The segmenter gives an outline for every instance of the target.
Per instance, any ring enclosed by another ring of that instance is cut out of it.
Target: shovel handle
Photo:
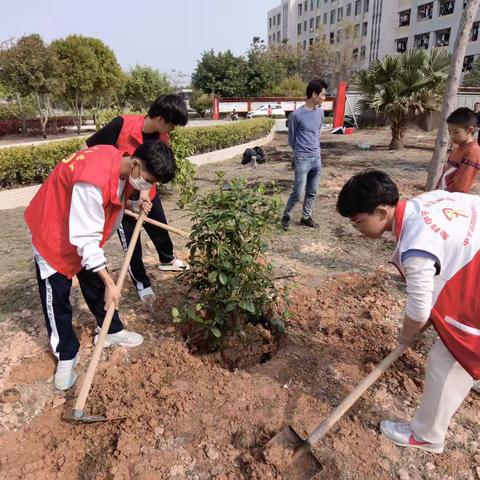
[[[83,412],[84,407],[89,393],[94,376],[111,322],[116,309],[115,304],[112,302],[109,306],[104,319],[97,343],[95,347],[88,367],[87,372],[78,396],[75,403],[74,412]],[[116,284],[116,288],[121,291],[133,253],[136,244],[138,239],[143,222],[146,216],[145,212],[142,211],[138,217],[124,261],[118,278]]]
[[[363,380],[337,407],[305,440],[311,447],[322,438],[330,429],[353,405],[384,372],[408,349],[415,339],[409,345],[400,345],[394,350],[378,365]],[[423,328],[420,333],[424,332],[430,325],[428,322]]]
[[[186,232],[180,229],[178,229],[169,225],[146,217],[144,220],[144,222],[158,227],[165,230],[179,235],[185,237],[189,238],[189,233]],[[138,214],[135,213],[129,210],[125,210],[125,214],[134,218],[138,218]]]

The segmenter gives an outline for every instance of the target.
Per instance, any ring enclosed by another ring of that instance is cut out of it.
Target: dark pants
[[[61,360],[70,360],[75,357],[79,349],[79,343],[72,326],[72,307],[70,301],[70,293],[72,281],[58,272],[43,280],[41,278],[39,268],[35,263],[41,301],[51,346],[55,355]],[[104,301],[105,287],[103,282],[97,274],[83,269],[77,275],[81,290],[87,305],[101,328],[105,316]],[[116,310],[115,312],[108,333],[116,333],[123,330],[123,325]]]
[[[153,243],[157,251],[161,263],[168,263],[174,260],[173,249],[173,244],[167,231],[144,222],[143,226]],[[146,272],[142,257],[142,250],[140,236],[134,250],[129,270],[130,276],[137,290],[142,290],[151,286],[151,282]],[[126,215],[124,215],[121,226],[118,231],[121,243],[125,251],[127,250],[136,224],[136,219]],[[152,208],[148,218],[167,224],[167,222],[161,201],[158,194],[152,199]]]

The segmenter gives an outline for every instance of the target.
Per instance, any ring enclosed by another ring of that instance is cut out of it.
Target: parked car
[[[275,104],[271,105],[262,105],[259,109],[247,112],[247,118],[254,118],[265,117],[269,116],[269,110],[271,110],[271,116],[276,117],[284,117],[286,116],[285,112],[280,104]]]

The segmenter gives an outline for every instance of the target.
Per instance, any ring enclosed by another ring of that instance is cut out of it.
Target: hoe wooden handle
[[[185,237],[189,237],[188,233],[184,231],[163,223],[146,217],[144,220],[144,222],[158,227],[168,231],[179,235]],[[125,214],[138,219],[138,214],[135,213],[129,210],[125,210]]]
[[[74,411],[83,411],[91,386],[93,379],[111,322],[116,309],[113,301],[109,306],[104,319],[97,343],[90,361],[84,381],[74,407]],[[133,253],[136,244],[138,239],[143,222],[147,215],[142,211],[138,217],[126,255],[118,278],[116,284],[116,288],[121,291]]]

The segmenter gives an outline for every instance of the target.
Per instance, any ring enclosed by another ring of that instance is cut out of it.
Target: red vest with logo
[[[400,201],[396,209],[394,230],[399,242],[392,261],[402,270],[401,263],[402,255],[409,250],[419,250],[427,252],[435,257],[439,270],[435,277],[431,314],[430,318],[442,340],[453,356],[474,379],[480,379],[480,297],[479,293],[480,277],[480,222],[478,217],[480,210],[480,197],[461,193],[451,193],[440,190],[426,193],[406,202]]]
[[[32,236],[32,243],[39,252],[54,269],[68,278],[72,278],[82,269],[81,258],[77,253],[77,248],[69,242],[69,215],[73,188],[76,183],[83,182],[97,186],[102,192],[105,219],[103,235],[100,245],[101,247],[110,236],[117,219],[124,206],[118,195],[118,185],[120,177],[120,167],[123,156],[121,152],[111,145],[99,145],[74,153],[60,162],[53,170],[30,203],[25,212],[25,219]],[[132,190],[127,181],[125,199]]]
[[[123,115],[123,124],[122,129],[117,140],[116,147],[126,155],[131,156],[140,145],[143,144],[143,135],[142,131],[145,117],[142,115]],[[159,142],[161,141],[170,145],[170,138],[169,134],[159,134]],[[156,186],[153,186],[150,192],[150,198],[153,199],[156,193]]]

